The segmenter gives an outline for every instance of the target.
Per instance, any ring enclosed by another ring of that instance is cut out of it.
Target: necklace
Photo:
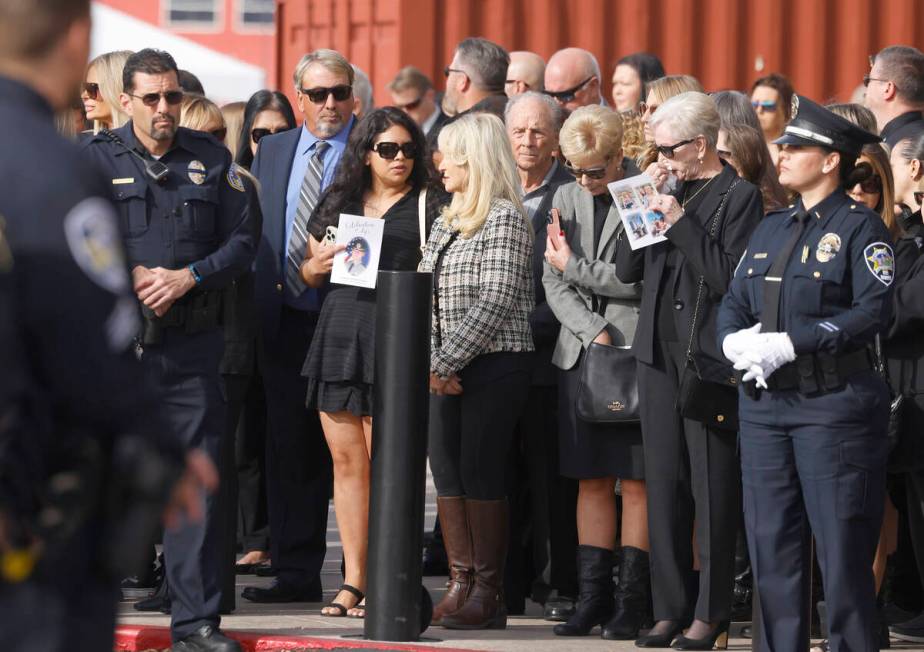
[[[689,202],[696,198],[699,194],[703,192],[718,175],[709,178],[704,185],[699,188],[691,197],[687,198],[686,195],[686,188],[684,194],[684,198],[682,202],[682,208],[686,209],[685,208]]]

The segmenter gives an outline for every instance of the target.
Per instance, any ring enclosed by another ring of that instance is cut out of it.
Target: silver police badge
[[[816,251],[816,259],[822,263],[826,263],[833,259],[840,250],[841,246],[841,239],[836,233],[826,233],[821,239],[818,244]]]
[[[197,185],[201,185],[206,180],[206,167],[200,160],[193,160],[188,164],[187,173],[190,180]]]

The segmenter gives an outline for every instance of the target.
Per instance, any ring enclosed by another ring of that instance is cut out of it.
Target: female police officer
[[[877,214],[848,198],[843,187],[863,144],[880,140],[805,98],[795,98],[793,118],[780,139],[780,182],[802,197],[793,207],[768,214],[753,234],[720,309],[717,332],[725,354],[743,374],[740,407],[741,458],[748,543],[759,593],[763,622],[762,649],[782,652],[806,649],[809,623],[804,586],[807,562],[802,543],[806,517],[816,540],[827,604],[831,652],[850,650],[876,650],[873,565],[884,501],[888,396],[886,385],[874,370],[867,350],[874,337],[888,322],[894,259],[886,229]]]

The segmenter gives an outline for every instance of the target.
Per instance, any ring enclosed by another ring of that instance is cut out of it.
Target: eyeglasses
[[[543,91],[543,93],[551,97],[561,103],[567,103],[571,101],[575,98],[577,92],[593,79],[595,79],[595,75],[587,78],[572,88],[561,91]]]
[[[317,87],[309,89],[299,88],[300,92],[308,97],[311,102],[315,104],[323,104],[331,94],[336,102],[343,102],[350,98],[352,94],[352,86],[344,84],[331,87]]]
[[[443,71],[445,79],[449,77],[451,73],[457,73],[465,75],[468,77],[468,74],[464,70],[451,68],[450,66],[446,66]]]
[[[664,145],[656,146],[656,149],[660,155],[667,159],[674,159],[675,151],[679,148],[695,141],[697,139],[693,138],[677,142],[672,145]]]
[[[889,83],[891,80],[879,78],[873,78],[868,74],[864,75],[862,80],[864,87],[868,87],[871,81],[876,81],[884,83]]]
[[[382,141],[374,145],[371,149],[384,159],[389,160],[395,159],[399,151],[403,154],[406,159],[415,159],[418,154],[418,146],[413,142],[407,142],[400,144],[392,142],[386,142]]]
[[[422,95],[416,99],[408,103],[401,105],[399,104],[395,107],[405,111],[414,110],[418,108],[424,99]]]
[[[220,127],[209,131],[210,134],[220,141],[224,141],[228,130],[224,127]]]
[[[777,102],[767,100],[769,101],[751,101],[751,104],[755,111],[772,112],[776,111],[777,107]]]
[[[286,128],[279,129],[257,128],[251,129],[251,138],[254,143],[258,143],[264,137],[269,135],[278,133],[282,131],[286,130]]]
[[[719,149],[717,149],[717,153],[720,158],[724,160],[731,158],[732,154],[732,152],[727,150]]]
[[[657,109],[659,105],[651,105],[643,101],[639,103],[639,115],[643,115],[647,113],[650,115],[653,115]]]
[[[850,190],[859,184],[862,192],[868,194],[882,193],[882,181],[880,176],[876,174],[872,167],[868,162],[859,163],[850,175],[847,186]]]
[[[92,100],[97,100],[99,92],[99,86],[97,83],[85,82],[82,86],[83,91],[87,94],[88,98]]]
[[[141,100],[143,104],[149,107],[156,107],[162,98],[170,105],[175,105],[182,102],[184,95],[183,90],[172,90],[160,93],[148,93],[141,95],[129,94],[130,96]]]
[[[606,176],[606,172],[609,165],[609,160],[603,166],[591,168],[579,168],[573,167],[570,161],[566,161],[566,168],[577,180],[586,175],[590,179],[598,180],[602,179]]]

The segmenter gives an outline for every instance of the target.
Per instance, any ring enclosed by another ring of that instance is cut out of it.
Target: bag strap
[[[435,261],[433,275],[433,302],[436,324],[437,343],[442,346],[442,338],[439,294],[439,277],[442,269],[444,257],[448,249],[458,237],[459,231],[454,231],[438,253]]]
[[[420,243],[420,249],[422,253],[427,243],[426,224],[426,204],[427,190],[425,186],[419,193],[418,202],[419,233]]]
[[[691,363],[698,374],[700,374],[693,355],[693,346],[695,339],[695,330],[701,305],[702,297],[704,286],[704,275],[700,275],[698,282],[697,295],[693,313],[691,318],[690,333],[686,355],[686,359]],[[728,188],[722,199],[722,200],[713,217],[712,224],[710,225],[709,236],[714,238],[718,229],[718,225],[729,196],[740,180],[738,176]]]

